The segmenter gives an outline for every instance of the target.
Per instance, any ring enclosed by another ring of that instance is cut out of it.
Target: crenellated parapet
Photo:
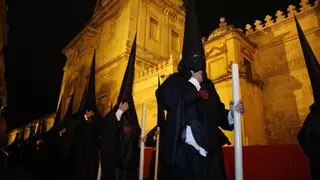
[[[74,39],[70,42],[67,45],[62,51],[64,54],[68,54],[68,51],[77,51],[76,54],[79,55],[84,52],[88,48],[92,50],[93,49],[97,46],[96,38],[102,31],[101,26],[106,20],[110,19],[118,14],[123,5],[127,0],[101,0],[97,2],[96,11],[94,15],[89,21],[88,23]],[[68,60],[69,62],[69,57]]]
[[[271,27],[289,19],[291,19],[294,15],[298,16],[307,13],[312,10],[317,8],[319,3],[320,2],[316,1],[312,4],[307,0],[301,0],[299,9],[294,5],[289,5],[287,9],[287,13],[280,10],[278,10],[273,18],[271,15],[266,15],[266,16],[263,22],[260,20],[255,20],[254,24],[254,28],[252,25],[248,24],[245,26],[246,31],[245,33],[246,35],[250,35],[254,33],[263,31],[267,28]]]

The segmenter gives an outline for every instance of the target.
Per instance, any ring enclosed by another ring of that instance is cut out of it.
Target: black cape
[[[221,101],[211,81],[207,79],[202,83],[202,89],[206,90],[208,94],[208,99],[203,99],[192,84],[187,82],[188,78],[178,73],[176,73],[169,76],[165,82],[158,88],[156,93],[158,104],[166,110],[167,110],[167,121],[163,128],[160,126],[161,130],[160,153],[161,161],[170,166],[178,169],[172,171],[188,174],[188,168],[190,168],[190,163],[187,157],[192,153],[191,158],[197,161],[191,169],[199,169],[198,174],[207,174],[202,178],[207,179],[221,180],[226,178],[222,148],[224,144],[229,143],[226,137],[219,128],[220,127],[227,130],[233,130],[233,126],[230,126],[228,122],[228,115],[229,111],[225,109],[224,105]],[[186,124],[190,125],[195,139],[197,143],[208,151],[208,155],[205,161],[198,154],[198,152],[190,153],[194,149],[185,144],[181,137],[182,130]],[[192,175],[183,176],[179,175],[174,177],[193,178]],[[202,169],[209,169],[205,172],[201,172]],[[170,173],[166,167],[165,173]]]
[[[139,149],[138,145],[140,134],[140,128],[136,127],[127,120],[125,114],[123,114],[120,121],[118,121],[115,115],[117,109],[112,109],[106,116],[102,121],[102,125],[103,129],[101,139],[101,155],[102,175],[102,179],[123,180],[134,180],[138,179],[138,175],[137,170],[139,163]]]
[[[320,112],[312,111],[307,115],[307,116],[305,121],[304,121],[303,125],[298,134],[298,140],[302,148],[306,155],[310,158],[316,157],[320,157]]]
[[[320,110],[315,108],[311,108],[311,110],[309,114],[308,114],[304,123],[298,134],[298,139],[299,143],[307,157],[310,159],[310,163],[312,179],[316,179],[315,180],[320,178],[320,173],[319,169],[320,165]]]
[[[71,161],[71,175],[70,179],[79,180],[94,180],[97,178],[98,168],[98,149],[96,128],[95,123],[96,119],[94,118],[90,121],[86,121],[83,114],[80,114],[73,117],[76,117],[72,121],[70,125],[74,127],[73,131],[75,131],[71,134],[72,138],[72,143],[69,154],[69,157]]]

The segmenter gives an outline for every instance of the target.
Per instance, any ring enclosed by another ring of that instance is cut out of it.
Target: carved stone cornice
[[[70,48],[76,45],[79,46],[82,44],[86,46],[88,45],[87,41],[94,40],[96,36],[96,35],[100,33],[101,31],[101,26],[106,20],[111,18],[119,14],[119,10],[121,9],[123,4],[129,0],[117,0],[106,4],[101,8],[96,11],[94,15],[89,21],[89,22],[75,38],[64,48],[62,52],[64,53]],[[94,47],[96,43],[94,43],[90,46]]]
[[[144,47],[140,45],[137,45],[137,57],[138,57],[144,61],[151,66],[154,66],[160,63],[161,62],[167,61],[168,58],[167,58],[156,53],[152,51],[147,49]]]
[[[244,34],[238,29],[234,27],[236,26],[230,25],[228,24],[225,17],[222,17],[218,20],[220,20],[219,27],[216,29],[209,35],[208,40],[209,41],[213,39],[213,38],[220,37],[230,32],[231,31],[236,31],[241,34]]]
[[[206,52],[205,53],[205,57],[209,58],[211,57],[215,57],[221,54],[223,54],[227,52],[228,50],[226,45],[224,42],[223,46],[219,47],[213,46]]]
[[[148,1],[162,11],[163,14],[167,15],[179,23],[184,23],[185,19],[184,20],[185,14],[185,12],[183,7],[181,6],[177,6],[164,0],[150,0]]]
[[[96,73],[97,73],[105,69],[106,68],[110,67],[111,64],[115,63],[115,62],[120,60],[122,58],[129,55],[129,52],[126,52],[122,53],[111,60],[102,65],[97,68],[96,69]]]
[[[213,32],[209,37],[208,40],[205,41],[205,45],[215,41],[220,38],[226,36],[228,34],[232,33],[235,35],[232,38],[232,39],[236,39],[246,44],[252,49],[256,48],[256,44],[252,41],[246,36],[238,29],[234,28],[229,28],[225,30],[218,33]],[[230,39],[225,39],[225,41],[229,40]]]
[[[91,24],[94,28],[98,28],[107,20],[116,16],[119,15],[119,11],[128,0],[112,0],[112,1],[105,4],[99,9],[96,11],[92,19]]]

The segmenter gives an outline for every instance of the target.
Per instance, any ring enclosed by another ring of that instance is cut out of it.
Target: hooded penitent
[[[191,69],[192,70],[196,72],[196,71],[203,70],[205,73],[206,67],[204,48],[202,42],[201,34],[198,22],[198,17],[196,11],[196,4],[194,0],[185,0],[186,15],[185,22],[184,36],[182,54],[182,58],[179,63],[178,67],[178,71],[182,73],[189,73]]]
[[[95,99],[95,64],[96,58],[95,60],[96,55],[96,53],[94,50],[94,54],[91,67],[90,70],[90,74],[89,81],[82,98],[81,101],[81,103],[78,112],[84,113],[87,110],[91,110],[95,112],[97,116],[99,114]]]
[[[122,83],[119,95],[117,101],[117,106],[116,104],[117,108],[121,102],[128,102],[129,104],[129,108],[123,115],[129,122],[133,127],[140,129],[134,103],[132,92],[134,80],[134,72],[136,53],[136,36],[135,36],[132,47],[127,66],[122,82]]]
[[[316,163],[320,162],[319,160],[320,156],[320,146],[319,142],[320,136],[320,112],[319,108],[320,98],[320,66],[301,28],[299,23],[295,17],[294,17],[301,46],[303,53],[310,80],[313,92],[314,103],[310,107],[310,111],[305,120],[303,125],[298,134],[298,139],[299,143],[307,156],[310,158],[311,162]],[[312,165],[311,168],[312,173],[317,173],[319,165]]]

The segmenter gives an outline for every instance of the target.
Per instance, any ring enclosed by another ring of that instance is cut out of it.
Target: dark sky
[[[66,45],[85,25],[92,15],[96,0],[33,0],[29,1],[13,0],[7,0],[8,7],[9,39],[8,48],[6,52],[6,66],[7,70],[6,74],[8,87],[8,103],[10,118],[8,121],[9,128],[18,127],[41,116],[55,111],[57,104],[62,76],[62,69],[65,62],[65,58],[60,52]],[[197,0],[200,20],[203,36],[208,36],[213,29],[219,24],[219,17],[225,16],[228,22],[242,28],[248,23],[253,24],[255,19],[263,20],[266,14],[274,15],[278,9],[285,11],[289,4],[299,4],[299,0],[269,0],[265,1],[255,0],[224,0]]]

